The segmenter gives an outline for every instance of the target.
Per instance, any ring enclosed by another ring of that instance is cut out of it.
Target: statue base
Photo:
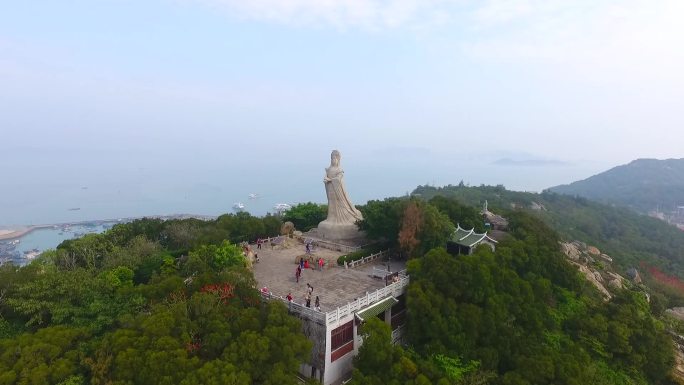
[[[353,241],[363,239],[365,238],[365,234],[359,230],[355,223],[336,223],[325,220],[321,222],[315,230],[317,236],[322,239],[335,242],[344,241]]]

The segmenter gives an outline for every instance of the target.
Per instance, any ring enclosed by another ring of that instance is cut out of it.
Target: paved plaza
[[[352,269],[347,269],[336,265],[337,258],[345,253],[319,248],[313,251],[312,256],[316,262],[320,256],[324,259],[326,264],[322,271],[318,270],[317,264],[312,264],[309,269],[304,269],[298,283],[295,278],[296,262],[300,256],[306,256],[304,245],[299,244],[290,248],[275,250],[265,244],[261,250],[256,250],[256,246],[252,244],[252,249],[258,253],[260,262],[253,265],[254,275],[260,288],[266,287],[275,295],[285,297],[290,292],[295,303],[304,304],[307,291],[307,282],[314,287],[311,304],[313,309],[315,297],[319,295],[321,310],[325,312],[330,311],[349,302],[385,286],[384,280],[372,276],[373,268],[387,269],[387,261],[378,260]],[[392,272],[404,269],[405,262],[401,261],[392,261],[389,266]]]

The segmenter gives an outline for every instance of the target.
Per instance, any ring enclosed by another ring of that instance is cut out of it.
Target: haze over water
[[[420,184],[503,184],[509,189],[534,191],[580,179],[637,158],[682,158],[684,75],[684,1],[668,0],[514,2],[502,0],[483,1],[365,0],[238,1],[232,0],[130,2],[75,0],[66,2],[6,1],[0,16],[0,225],[49,223],[177,213],[214,215],[232,211],[232,204],[242,201],[253,214],[264,214],[275,204],[325,200],[321,179],[332,149],[340,150],[353,203],[405,194]],[[263,195],[259,201],[248,200],[250,192]]]
[[[62,223],[86,220],[111,219],[151,215],[186,214],[217,215],[232,212],[233,203],[242,202],[250,213],[260,216],[272,211],[275,203],[326,202],[322,179],[329,160],[329,149],[311,151],[309,160],[297,162],[269,162],[248,159],[242,164],[207,164],[190,158],[182,162],[171,160],[163,164],[148,160],[118,166],[115,159],[93,157],[83,163],[57,158],[50,161],[39,156],[24,160],[24,167],[32,169],[31,173],[9,170],[3,174],[3,180],[12,182],[0,201],[0,225],[20,225]],[[588,162],[580,164],[541,164],[536,166],[504,165],[494,164],[492,158],[468,159],[403,149],[365,154],[341,149],[347,187],[355,204],[362,204],[369,200],[403,195],[422,184],[440,185],[457,184],[462,180],[472,185],[487,184],[504,184],[508,189],[534,191],[583,178],[605,169],[606,165]],[[260,194],[259,199],[248,199],[250,193]]]

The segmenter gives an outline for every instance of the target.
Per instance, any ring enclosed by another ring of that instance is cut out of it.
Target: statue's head
[[[337,150],[333,150],[331,154],[331,166],[339,166],[341,156],[339,151]]]

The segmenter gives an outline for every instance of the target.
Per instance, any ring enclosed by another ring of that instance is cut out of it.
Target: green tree
[[[113,253],[114,249],[114,245],[109,241],[105,235],[101,234],[88,234],[80,238],[72,240],[67,240],[58,245],[57,250],[62,250],[69,255],[75,260],[75,266],[93,269],[101,266],[105,259]]]
[[[232,266],[245,266],[246,260],[242,253],[242,250],[238,246],[231,244],[227,241],[225,241],[218,246],[214,245],[203,245],[190,253],[190,257],[198,257],[209,265],[218,270]]]
[[[485,231],[482,215],[479,212],[475,207],[469,206],[461,203],[456,198],[452,198],[438,195],[430,199],[429,203],[443,213],[447,215],[453,224],[460,224],[461,228],[469,229],[474,228],[477,232],[481,232]]]
[[[295,226],[295,228],[301,231],[307,231],[315,227],[327,217],[327,205],[312,203],[311,201],[306,203],[301,203],[294,206],[288,210],[283,214],[283,221],[291,221]]]
[[[382,201],[372,200],[360,208],[364,218],[359,224],[360,229],[366,231],[367,235],[372,239],[382,239],[387,241],[393,246],[398,246],[398,236],[400,229],[403,214],[407,204],[408,200],[396,198],[388,198]]]
[[[0,384],[6,385],[15,384],[57,384],[84,373],[79,363],[79,356],[78,345],[80,341],[87,339],[91,335],[83,328],[71,328],[64,326],[55,326],[42,329],[33,334],[27,333],[12,339],[0,340]]]

